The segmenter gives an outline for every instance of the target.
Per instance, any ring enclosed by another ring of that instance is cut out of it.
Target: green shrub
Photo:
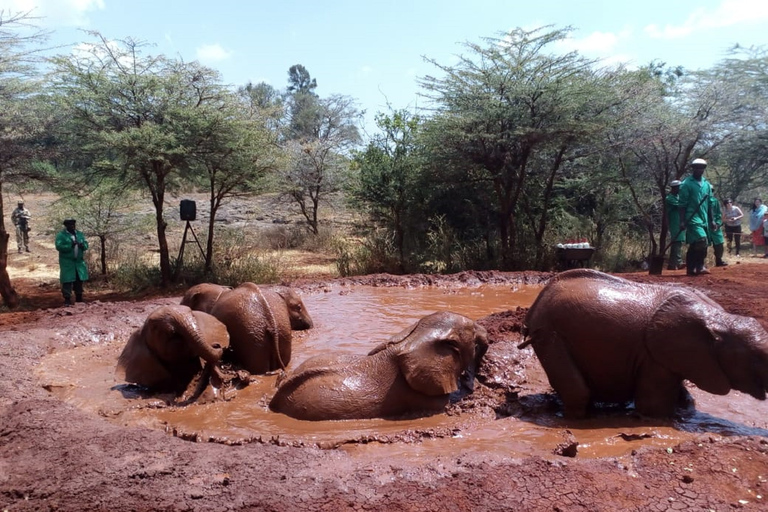
[[[157,287],[161,282],[161,274],[158,264],[149,262],[139,256],[139,253],[126,253],[118,263],[113,275],[111,277],[111,284],[116,290],[137,292]]]
[[[396,256],[395,247],[391,235],[382,230],[375,230],[368,233],[367,237],[360,239],[348,239],[336,238],[334,244],[334,251],[336,255],[336,264],[338,272],[342,276],[361,275],[386,272],[391,273],[400,273],[400,266]]]

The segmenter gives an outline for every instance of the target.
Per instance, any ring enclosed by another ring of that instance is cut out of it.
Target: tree
[[[414,195],[415,179],[419,170],[417,150],[417,140],[420,118],[411,114],[406,110],[392,112],[391,116],[380,114],[376,117],[376,123],[381,133],[373,137],[365,150],[356,154],[355,159],[359,172],[351,193],[356,201],[369,207],[375,220],[383,223],[393,233],[401,270],[405,272],[406,260],[405,251],[408,210]]]
[[[316,79],[312,79],[309,73],[303,65],[299,64],[290,67],[288,72],[289,78],[289,85],[287,89],[289,93],[305,93],[314,94],[314,90],[317,86]]]
[[[266,103],[251,110],[244,108],[243,100],[251,97],[231,95],[222,106],[218,106],[204,116],[197,117],[200,124],[194,128],[200,135],[200,140],[192,153],[193,166],[201,168],[209,193],[210,211],[205,262],[206,271],[212,271],[215,220],[218,210],[227,198],[252,193],[260,188],[266,175],[278,167],[277,142],[277,132],[269,126],[274,119],[272,106]]]
[[[93,160],[92,172],[114,174],[127,186],[142,188],[148,192],[155,208],[155,217],[160,259],[161,286],[168,285],[172,277],[164,214],[165,194],[177,184],[180,173],[190,167],[189,157],[201,141],[199,116],[204,116],[212,112],[206,106],[220,104],[224,90],[217,72],[197,64],[168,59],[163,56],[142,56],[143,44],[130,39],[115,42],[106,40],[100,33],[92,32],[98,41],[84,54],[57,57],[53,59],[56,76],[54,87],[71,119],[70,129],[74,140]]]
[[[737,45],[732,49],[729,57],[719,62],[711,72],[730,86],[732,92],[739,101],[731,106],[738,115],[738,123],[733,123],[740,135],[727,141],[712,154],[714,167],[708,174],[715,179],[717,192],[721,198],[730,197],[735,200],[746,192],[764,185],[768,179],[768,127],[765,122],[768,117],[768,49],[761,47],[744,48]]]
[[[547,31],[542,28],[530,31],[516,29],[502,37],[485,39],[485,45],[465,43],[470,56],[462,56],[455,66],[445,66],[431,60],[444,74],[441,78],[427,76],[420,81],[434,103],[435,117],[426,125],[434,164],[443,168],[435,171],[434,180],[455,183],[476,190],[475,205],[480,212],[486,207],[495,222],[503,268],[511,268],[522,265],[521,250],[526,246],[517,244],[521,229],[530,229],[535,236],[535,260],[541,262],[549,207],[556,181],[566,167],[591,153],[588,143],[598,141],[616,101],[626,101],[626,97],[611,93],[611,84],[615,82],[615,74],[595,69],[595,62],[583,58],[574,52],[561,55],[548,53],[548,47],[567,36],[569,29]],[[539,204],[540,212],[536,225],[528,226],[520,216],[525,197],[529,204]]]
[[[634,73],[645,86],[642,93],[636,94],[635,105],[638,115],[626,124],[619,125],[611,135],[616,139],[619,157],[618,162],[622,181],[628,186],[647,233],[651,257],[663,255],[666,249],[667,218],[662,206],[672,180],[683,178],[693,158],[706,156],[728,140],[738,137],[741,130],[734,115],[740,102],[731,85],[711,72],[696,72],[685,74],[678,68],[664,72],[663,65],[651,65]]]
[[[360,115],[352,99],[341,95],[333,95],[327,98],[319,98],[313,91],[317,84],[302,65],[295,65],[289,71],[289,121],[285,144],[288,163],[279,176],[279,186],[282,192],[296,202],[312,233],[318,234],[318,212],[321,201],[330,194],[340,190],[345,180],[351,156],[351,150],[360,138],[357,125]]]
[[[47,34],[38,31],[24,32],[34,19],[28,12],[12,13],[0,9],[0,294],[6,307],[18,306],[18,296],[11,283],[7,271],[8,242],[10,237],[5,225],[3,201],[3,185],[12,182],[20,182],[35,175],[33,163],[43,155],[46,126],[51,117],[45,103],[37,100],[40,90],[39,83],[36,79],[39,47],[46,40]]]

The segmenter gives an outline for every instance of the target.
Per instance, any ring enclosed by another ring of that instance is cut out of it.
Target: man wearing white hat
[[[710,184],[703,175],[707,165],[705,160],[698,158],[691,162],[692,173],[682,181],[679,194],[679,205],[680,227],[686,234],[686,241],[689,245],[686,257],[687,275],[709,274],[710,272],[705,266],[710,229],[713,229],[712,223],[713,217],[711,211],[709,199],[712,195],[712,189]]]
[[[670,181],[670,191],[665,198],[665,205],[668,223],[668,228],[671,238],[670,251],[667,270],[676,270],[686,268],[682,260],[682,246],[685,239],[685,231],[680,226],[679,193],[681,182],[677,180]]]

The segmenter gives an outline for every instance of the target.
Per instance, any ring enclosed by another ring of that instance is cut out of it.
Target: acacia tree
[[[0,294],[6,307],[18,306],[18,296],[10,281],[7,271],[8,245],[10,236],[5,226],[3,185],[9,183],[19,183],[36,175],[33,163],[44,155],[44,137],[52,118],[51,112],[38,97],[40,89],[35,65],[38,61],[39,45],[46,41],[46,34],[38,31],[25,32],[34,19],[28,12],[11,13],[0,9]]]
[[[523,223],[519,217],[524,197],[542,207],[535,226],[531,226],[536,235],[536,260],[541,261],[549,207],[556,181],[566,166],[589,154],[585,143],[597,141],[615,101],[627,100],[610,93],[611,75],[595,69],[595,62],[583,58],[574,52],[561,55],[550,53],[551,45],[567,36],[568,29],[547,31],[543,28],[530,31],[516,29],[501,37],[484,39],[485,45],[465,43],[470,55],[461,57],[458,64],[449,67],[431,60],[443,73],[442,77],[427,76],[420,81],[434,104],[435,116],[427,126],[431,155],[437,156],[434,180],[454,181],[466,187],[475,187],[480,195],[477,202],[486,202],[495,221],[503,267],[510,268],[522,264],[518,255],[518,229]]]
[[[358,123],[361,115],[350,97],[339,95],[333,95],[327,98],[319,98],[314,92],[316,83],[303,66],[297,65],[289,69],[288,106],[289,122],[284,144],[288,162],[278,177],[280,190],[297,204],[312,233],[318,234],[318,213],[321,202],[330,194],[341,190],[348,172],[352,149],[359,141]]]
[[[250,102],[242,103],[251,97],[231,95],[222,105],[215,108],[207,115],[198,117],[199,124],[196,129],[200,135],[200,140],[191,156],[194,167],[202,169],[201,175],[209,192],[210,214],[208,222],[208,233],[205,257],[205,270],[211,272],[213,259],[214,235],[214,226],[217,212],[223,203],[229,198],[250,194],[260,189],[266,175],[278,167],[277,132],[269,126],[275,120],[271,104],[251,109],[246,108]]]
[[[765,121],[768,117],[768,49],[764,47],[756,47],[744,48],[736,46],[729,57],[718,63],[710,73],[729,85],[732,93],[737,93],[738,103],[733,105],[734,112],[738,114],[738,124],[735,125],[740,135],[727,141],[713,153],[713,160],[716,165],[710,174],[717,182],[717,192],[721,198],[732,197],[735,201],[741,195],[749,190],[763,186],[768,180],[768,126]]]
[[[671,181],[684,178],[693,157],[705,157],[724,143],[739,136],[741,130],[736,114],[740,102],[731,85],[710,72],[697,72],[684,74],[678,69],[664,73],[662,66],[652,65],[637,72],[637,76],[647,77],[645,93],[637,95],[636,105],[642,107],[634,121],[618,126],[611,136],[623,139],[616,144],[620,147],[618,163],[622,181],[628,186],[647,232],[650,249],[649,257],[662,256],[667,248],[667,217],[662,206]]]
[[[224,90],[217,72],[194,63],[187,63],[162,56],[143,56],[143,44],[130,39],[110,42],[97,32],[92,32],[98,41],[85,52],[54,58],[55,76],[54,88],[70,118],[71,140],[90,154],[94,163],[90,171],[115,174],[124,184],[148,191],[154,206],[160,260],[161,286],[168,285],[172,277],[164,211],[166,192],[177,184],[179,174],[189,167],[189,158],[200,141],[199,117],[211,112],[203,106],[219,103]]]

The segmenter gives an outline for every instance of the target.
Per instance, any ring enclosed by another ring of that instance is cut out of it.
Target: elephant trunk
[[[215,364],[221,360],[224,348],[218,343],[209,344],[202,336],[200,327],[193,313],[186,314],[173,308],[172,314],[179,328],[179,333],[192,349],[193,353],[207,362]]]

